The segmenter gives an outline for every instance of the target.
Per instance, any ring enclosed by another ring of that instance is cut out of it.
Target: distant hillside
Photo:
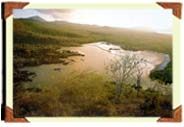
[[[19,18],[16,20],[31,20],[43,22],[45,22],[47,21],[42,18],[38,16],[31,16],[33,17],[25,18]]]
[[[172,54],[172,37],[171,35],[167,35],[150,32],[146,32],[129,29],[118,28],[108,27],[102,27],[94,25],[89,25],[77,24],[59,21],[51,22],[47,22],[43,19],[39,17],[32,17],[28,19],[14,19],[14,43],[23,43],[30,44],[28,43],[41,44],[58,44],[62,46],[71,46],[78,45],[100,41],[105,41],[120,45],[122,48],[132,50],[150,50],[162,52]]]
[[[32,20],[44,22],[47,21],[42,18],[38,16],[32,16],[34,17],[30,17],[29,20]]]

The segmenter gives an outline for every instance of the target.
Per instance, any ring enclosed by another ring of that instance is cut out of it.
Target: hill
[[[38,16],[31,16],[33,17],[25,18],[17,18],[17,20],[30,20],[42,22],[46,22],[46,20]]]
[[[114,44],[120,45],[122,48],[132,50],[149,50],[167,53],[171,55],[172,53],[172,36],[168,35],[150,32],[137,31],[135,30],[122,28],[104,27],[93,25],[75,24],[61,21],[49,22],[44,21],[38,17],[32,17],[28,19],[14,19],[14,43],[27,43],[25,44],[31,43],[38,44],[36,43],[43,44],[58,44],[62,46],[73,46],[100,41],[105,41],[110,42]]]
[[[104,27],[93,25],[84,25],[58,21],[52,22],[43,21],[38,16],[26,19],[14,19],[13,24],[13,95],[13,102],[14,116],[18,117],[37,116],[55,116],[73,116],[94,116],[116,116],[120,117],[125,116],[150,116],[172,117],[172,87],[166,86],[162,83],[149,81],[144,83],[152,87],[146,90],[136,86],[135,84],[123,83],[121,95],[117,94],[121,87],[117,87],[117,83],[110,79],[111,77],[91,71],[80,72],[77,71],[65,73],[64,69],[61,65],[57,65],[57,68],[53,68],[48,66],[45,67],[46,71],[42,68],[38,74],[35,70],[40,70],[38,68],[27,70],[24,68],[27,67],[53,64],[60,64],[67,65],[69,57],[74,56],[84,56],[78,52],[67,50],[61,50],[61,46],[78,46],[86,43],[90,43],[100,41],[106,41],[115,44],[120,45],[122,48],[130,50],[149,50],[166,53],[172,55],[172,36],[150,32],[137,31],[130,29],[116,28],[104,26]],[[160,71],[152,72],[151,77],[153,79],[158,79],[167,83],[172,83],[172,62],[164,70]],[[58,80],[54,82],[55,78],[53,78],[52,71],[59,76]],[[35,82],[33,81],[35,77],[41,81]],[[47,82],[49,77],[48,85],[45,81]],[[39,77],[41,74],[43,78]]]

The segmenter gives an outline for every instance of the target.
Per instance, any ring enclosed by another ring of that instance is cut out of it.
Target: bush
[[[150,78],[154,80],[158,80],[165,83],[165,84],[169,84],[167,83],[171,84],[172,82],[172,62],[170,62],[166,67],[164,70],[156,70],[152,72],[151,71]]]

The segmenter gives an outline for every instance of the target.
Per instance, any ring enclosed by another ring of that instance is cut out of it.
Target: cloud
[[[70,9],[36,9],[37,11],[43,14],[49,15],[53,17],[54,19],[59,20],[66,20],[70,19],[73,15],[74,10]]]

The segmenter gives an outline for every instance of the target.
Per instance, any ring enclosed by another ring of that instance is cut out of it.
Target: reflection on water
[[[76,51],[84,54],[84,56],[77,56],[69,57],[67,60],[71,62],[68,65],[56,64],[43,65],[34,67],[25,67],[24,69],[29,71],[34,72],[38,75],[34,78],[32,82],[26,84],[43,85],[56,84],[60,82],[62,79],[62,75],[66,75],[70,72],[76,71],[79,72],[88,70],[93,71],[100,73],[104,73],[106,70],[105,68],[112,59],[128,54],[134,54],[140,57],[140,58],[144,58],[147,62],[146,67],[145,65],[143,73],[144,77],[149,75],[151,70],[153,70],[156,66],[159,67],[158,65],[160,65],[159,69],[163,69],[167,65],[170,60],[169,56],[166,54],[149,51],[130,51],[121,49],[120,47],[106,42],[99,42],[95,43],[85,44],[80,47],[63,47],[59,50],[67,50]]]

